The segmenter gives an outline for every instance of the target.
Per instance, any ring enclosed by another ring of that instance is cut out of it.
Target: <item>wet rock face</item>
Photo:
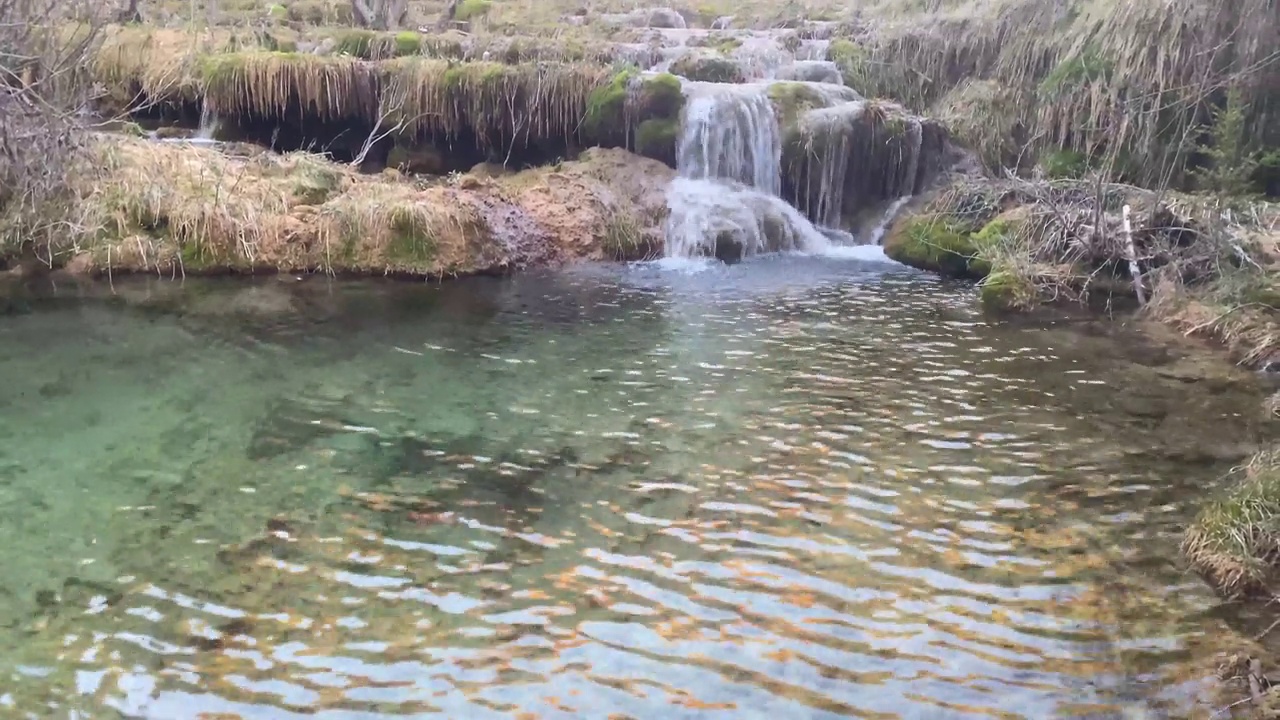
[[[842,74],[836,63],[829,61],[798,61],[779,68],[775,76],[779,80],[822,83],[842,85],[844,81]]]

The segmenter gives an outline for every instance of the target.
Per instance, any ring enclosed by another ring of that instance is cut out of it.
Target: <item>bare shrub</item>
[[[57,238],[67,236],[72,198],[69,183],[83,157],[88,131],[86,113],[92,90],[88,69],[103,20],[113,12],[92,0],[0,0],[0,257],[33,253],[51,263]]]

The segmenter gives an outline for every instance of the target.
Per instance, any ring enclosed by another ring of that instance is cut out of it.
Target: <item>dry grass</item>
[[[372,177],[308,154],[230,156],[211,149],[122,138],[101,138],[94,143],[93,171],[81,176],[76,216],[68,221],[73,230],[55,263],[98,273],[156,272],[166,276],[243,271],[386,273],[425,276],[456,275],[609,254],[616,238],[608,217],[651,231],[658,224],[653,207],[663,199],[656,191],[645,205],[642,190],[628,180],[629,172],[663,180],[665,171],[654,161],[638,161],[620,151],[592,151],[580,162],[490,180],[465,176],[452,183],[421,184],[391,171]]]
[[[382,74],[376,64],[342,56],[312,56],[288,53],[250,52],[208,56],[201,61],[201,76],[205,99],[218,114],[267,118],[285,118],[292,112],[295,117],[304,112],[308,117],[327,122],[356,118],[372,123],[377,120]]]
[[[1186,533],[1182,545],[1182,551],[1193,569],[1223,595],[1230,598],[1274,595],[1277,565],[1280,560],[1280,452],[1274,450],[1258,454],[1241,473],[1243,477],[1220,497],[1206,506]]]
[[[413,134],[439,133],[453,137],[464,131],[473,132],[482,147],[507,147],[515,141],[542,138],[573,138],[586,115],[590,93],[611,81],[612,73],[608,67],[584,64],[532,63],[513,66],[496,63],[455,64],[427,59],[402,59],[388,63],[387,89],[383,98],[383,110],[403,122],[406,130]]]

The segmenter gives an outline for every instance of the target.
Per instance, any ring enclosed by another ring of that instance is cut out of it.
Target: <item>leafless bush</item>
[[[65,233],[70,199],[69,182],[83,156],[89,120],[86,113],[92,90],[88,69],[99,31],[113,11],[92,0],[0,0],[0,258],[41,248],[40,256],[50,260],[53,247],[50,241]]]

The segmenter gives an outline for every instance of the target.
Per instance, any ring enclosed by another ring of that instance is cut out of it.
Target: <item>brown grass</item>
[[[390,171],[373,177],[304,153],[234,157],[206,148],[122,138],[101,138],[94,144],[94,169],[81,176],[74,229],[56,263],[96,273],[156,272],[166,276],[244,271],[387,273],[434,276],[463,274],[609,254],[616,239],[609,221],[612,214],[638,228],[651,230],[661,221],[654,216],[663,196],[635,186],[628,173],[638,173],[660,184],[667,171],[654,161],[641,160],[620,151],[591,151],[582,161],[490,180],[464,176],[454,182],[425,185]]]

